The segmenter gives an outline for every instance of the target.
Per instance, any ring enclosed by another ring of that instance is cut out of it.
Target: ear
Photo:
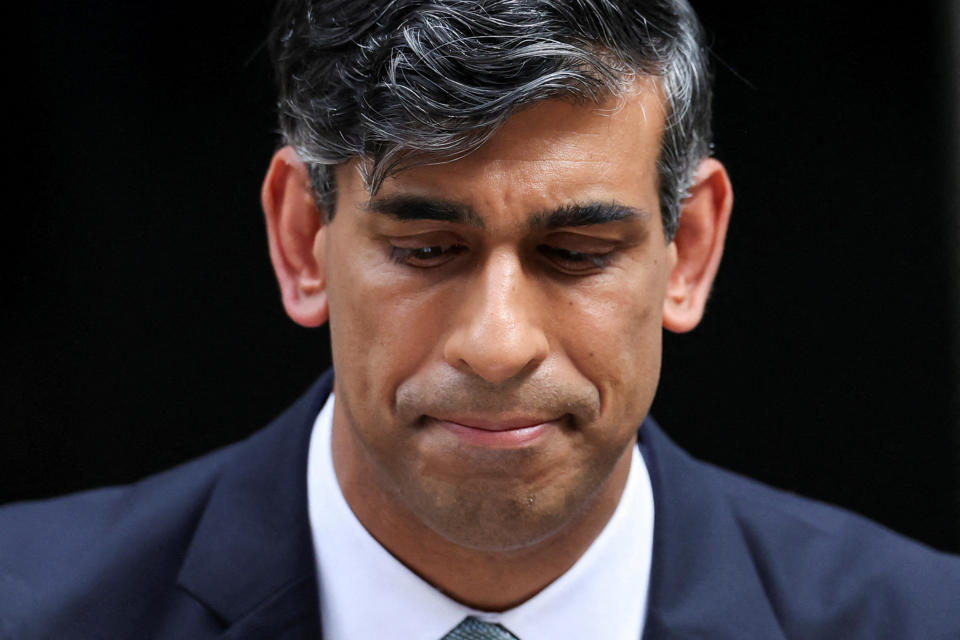
[[[670,275],[664,303],[663,327],[675,332],[687,332],[696,327],[703,316],[708,296],[719,266],[733,203],[732,187],[724,165],[712,158],[706,158],[701,161],[688,197],[682,203],[679,225],[674,241],[677,254],[677,261]]]
[[[324,256],[325,218],[315,203],[306,166],[291,146],[285,146],[274,154],[262,186],[261,199],[266,221],[270,257],[280,288],[284,308],[291,319],[304,327],[316,327],[326,322],[329,314],[326,287]]]

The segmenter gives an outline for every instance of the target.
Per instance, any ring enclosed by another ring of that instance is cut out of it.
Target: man
[[[960,630],[960,563],[835,509],[790,497],[692,460],[674,446],[647,415],[659,376],[661,327],[686,332],[698,324],[719,263],[733,198],[724,166],[710,157],[710,91],[699,25],[685,2],[541,1],[411,2],[284,4],[277,13],[273,46],[281,92],[281,126],[286,144],[273,158],[261,191],[271,254],[287,314],[305,327],[330,323],[334,368],[274,424],[246,441],[135,485],[5,509],[0,519],[0,633],[3,637],[350,638],[686,638],[955,637]]]

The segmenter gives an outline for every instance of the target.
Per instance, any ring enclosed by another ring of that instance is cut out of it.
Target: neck
[[[521,604],[535,595],[572,567],[602,531],[616,509],[628,477],[634,443],[623,452],[609,477],[594,497],[558,531],[542,540],[516,549],[491,551],[466,548],[438,534],[379,488],[363,467],[354,437],[335,426],[333,433],[334,464],[339,485],[347,502],[358,519],[372,536],[398,560],[433,586],[458,602],[479,610],[502,611]]]

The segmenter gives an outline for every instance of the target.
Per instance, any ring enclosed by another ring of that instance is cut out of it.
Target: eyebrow
[[[386,215],[399,221],[434,220],[454,223],[467,224],[480,228],[484,228],[484,223],[481,217],[469,206],[458,203],[415,196],[407,196],[403,195],[371,199],[362,207],[367,211]]]
[[[588,202],[586,203],[571,203],[550,211],[540,212],[531,217],[529,224],[532,229],[543,229],[550,230],[567,227],[578,227],[649,218],[648,212],[614,202]]]
[[[468,205],[449,201],[417,196],[399,195],[371,199],[362,207],[366,211],[388,216],[399,221],[432,220],[471,225],[481,229],[485,227],[483,219]],[[648,212],[614,202],[598,202],[566,204],[552,210],[543,211],[533,214],[527,223],[531,230],[551,230],[567,227],[579,227],[648,218]]]

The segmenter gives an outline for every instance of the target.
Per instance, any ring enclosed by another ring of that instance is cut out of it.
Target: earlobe
[[[668,281],[663,313],[663,327],[675,332],[686,332],[696,327],[702,318],[708,297],[719,266],[733,203],[733,194],[728,174],[720,162],[712,158],[704,158],[699,166],[694,183],[682,205],[678,229],[674,241],[677,259]]]
[[[292,147],[286,145],[274,154],[262,186],[261,199],[265,216],[271,261],[280,287],[283,304],[288,315],[297,323],[307,327],[319,326],[326,322],[329,316],[325,275],[324,244],[326,229],[322,213],[315,204],[306,167]]]

